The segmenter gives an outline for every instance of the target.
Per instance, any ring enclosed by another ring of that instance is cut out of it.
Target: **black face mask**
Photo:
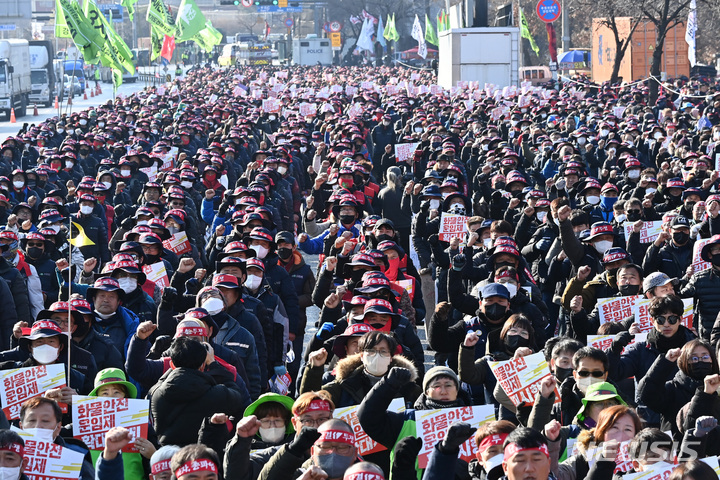
[[[692,211],[694,206],[696,202],[689,201],[685,203],[685,208],[690,212]]]
[[[684,245],[688,241],[690,237],[689,233],[681,232],[674,232],[672,236],[673,241],[678,245]]]
[[[639,293],[640,285],[623,285],[618,287],[618,288],[620,292],[623,296],[631,296],[636,295]]]
[[[365,272],[365,270],[353,270],[351,273],[350,278],[354,284],[358,284],[362,279],[362,277]]]
[[[376,237],[378,244],[384,241],[394,241],[394,237],[390,235],[384,234],[383,234],[376,236]]]
[[[145,254],[145,259],[143,264],[146,265],[151,265],[156,263],[160,260],[160,256],[159,255],[155,255]]]
[[[506,184],[502,182],[496,182],[495,187],[493,187],[497,190],[502,190],[505,188]]]
[[[340,220],[343,225],[350,225],[354,224],[355,220],[355,215],[340,215]]]
[[[688,364],[688,368],[689,370],[688,375],[692,378],[699,380],[703,380],[707,376],[712,374],[712,363],[704,362],[700,361],[700,362],[692,364]]]
[[[36,259],[40,258],[43,254],[43,249],[42,249],[38,247],[32,247],[28,248],[27,253],[28,257],[32,259]]]
[[[278,255],[282,260],[286,260],[290,258],[292,254],[292,249],[288,248],[278,248],[277,251]]]
[[[619,268],[618,266],[618,268],[614,268],[610,269],[607,270],[608,275],[612,277],[616,277],[617,272]]]
[[[490,320],[494,322],[498,322],[500,320],[504,318],[507,312],[507,308],[504,306],[496,303],[496,304],[487,305],[484,309],[485,316]]]
[[[504,266],[512,267],[514,268],[515,266],[516,265],[510,262],[496,262],[495,265],[495,272]]]
[[[505,343],[508,347],[510,351],[515,351],[521,347],[529,347],[529,340],[519,335],[507,335],[505,339]]]
[[[720,268],[720,255],[715,255],[711,258],[711,262],[713,266]]]
[[[571,368],[565,368],[555,366],[555,376],[558,380],[559,384],[563,382],[572,375],[573,369]]]
[[[631,222],[635,222],[641,219],[642,214],[638,211],[627,212],[627,220]]]

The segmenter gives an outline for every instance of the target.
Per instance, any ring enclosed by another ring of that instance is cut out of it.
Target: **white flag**
[[[691,0],[685,35],[685,39],[688,45],[688,60],[692,68],[696,63],[696,39],[697,23],[696,0]]]
[[[424,35],[422,29],[419,18],[416,13],[414,23],[412,29],[411,36],[418,41],[418,54],[421,58],[425,59],[427,55],[427,47],[425,41]]]
[[[363,26],[357,41],[357,47],[364,50],[373,51],[374,47],[372,40],[373,29],[373,25],[370,19],[365,18],[363,22]]]

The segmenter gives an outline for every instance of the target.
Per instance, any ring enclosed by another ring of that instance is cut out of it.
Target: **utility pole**
[[[561,4],[562,30],[562,49],[564,53],[570,50],[570,28],[569,15],[565,0],[561,0]]]

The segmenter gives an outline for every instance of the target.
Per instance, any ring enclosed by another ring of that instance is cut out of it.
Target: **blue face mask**
[[[601,196],[601,204],[604,208],[606,210],[611,210],[618,199],[618,197],[611,197]]]
[[[344,456],[334,452],[324,455],[318,455],[317,460],[318,466],[327,473],[328,478],[342,478],[345,472],[352,464],[355,459],[353,456]]]

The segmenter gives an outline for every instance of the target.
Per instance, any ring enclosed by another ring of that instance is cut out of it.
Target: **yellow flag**
[[[71,244],[76,247],[91,246],[96,244],[88,238],[84,231],[83,227],[76,222],[72,222],[72,226],[77,229],[77,235],[73,236],[73,237],[70,241]]]

